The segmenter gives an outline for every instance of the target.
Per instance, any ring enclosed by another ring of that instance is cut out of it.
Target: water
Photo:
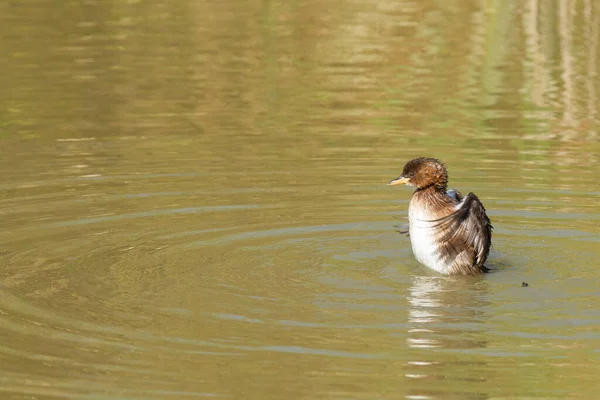
[[[597,74],[600,4],[592,1],[443,3],[426,2],[329,2],[263,3],[236,2],[122,3],[6,2],[0,12],[2,59],[0,149],[0,390],[2,398],[177,399],[185,398],[392,399],[591,398],[600,390],[600,314],[598,310],[599,135]],[[448,164],[451,187],[476,193],[484,202],[495,228],[489,265],[495,272],[479,277],[442,277],[415,262],[408,239],[395,231],[404,224],[411,190],[384,185],[414,156],[437,156]]]

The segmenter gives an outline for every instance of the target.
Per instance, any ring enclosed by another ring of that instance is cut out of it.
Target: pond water
[[[0,101],[0,396],[7,399],[184,399],[211,397],[245,399],[394,399],[589,398],[600,392],[599,232],[600,189],[599,98],[600,3],[591,0],[478,2],[392,1],[204,2],[72,2],[30,0],[0,5],[0,45],[3,50]],[[406,222],[411,189],[385,186],[409,159],[419,156],[439,157],[448,165],[451,187],[479,195],[495,227],[489,265],[494,272],[478,277],[442,277],[415,262],[408,238],[395,231]]]

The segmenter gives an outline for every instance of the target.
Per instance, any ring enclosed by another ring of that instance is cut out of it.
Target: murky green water
[[[600,3],[593,1],[378,2],[329,0],[283,3],[237,2],[6,2],[0,6],[0,115],[0,398],[177,399],[211,397],[245,399],[419,399],[592,398],[600,392],[599,232],[600,210],[599,78]],[[415,262],[408,239],[394,230],[405,222],[410,190],[384,186],[414,156],[439,157],[449,166],[451,186],[476,193],[485,203],[495,228],[489,264],[496,272],[479,277],[442,277]]]

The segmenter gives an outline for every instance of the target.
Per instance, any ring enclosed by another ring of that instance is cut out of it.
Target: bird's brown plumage
[[[409,206],[410,234],[413,250],[417,259],[422,263],[433,269],[445,274],[454,275],[474,274],[488,271],[484,264],[488,256],[491,243],[492,226],[482,203],[475,194],[470,193],[463,198],[459,192],[447,189],[448,176],[446,168],[439,160],[431,158],[418,158],[410,161],[405,165],[401,176],[393,180],[389,184],[403,183],[416,187]]]

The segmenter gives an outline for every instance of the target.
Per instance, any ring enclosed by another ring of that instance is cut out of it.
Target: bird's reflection
[[[408,294],[408,316],[409,326],[407,338],[407,346],[409,350],[409,359],[405,368],[404,376],[410,389],[407,398],[436,398],[440,395],[454,392],[459,398],[470,399],[483,399],[489,397],[485,388],[486,381],[484,356],[477,350],[486,347],[484,324],[486,318],[485,307],[487,303],[487,282],[481,277],[430,277],[422,276],[414,278]]]

